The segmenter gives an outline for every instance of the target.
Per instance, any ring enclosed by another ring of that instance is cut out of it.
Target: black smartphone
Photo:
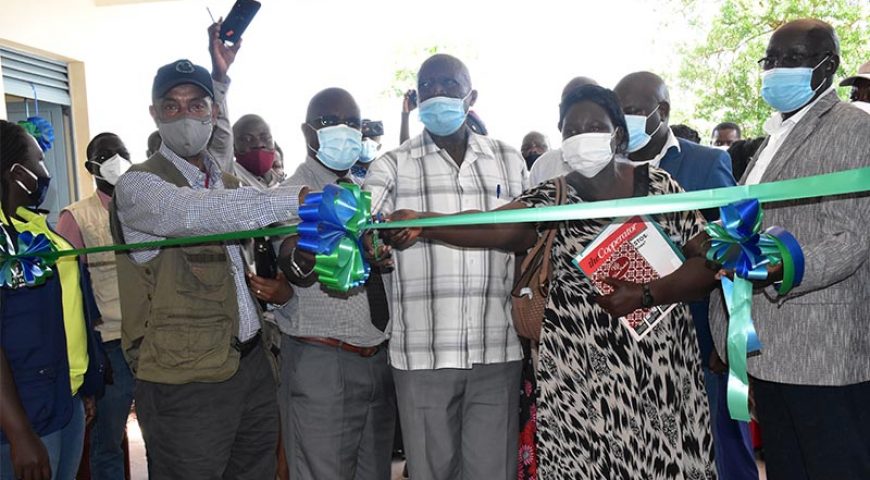
[[[254,242],[254,256],[256,275],[265,278],[274,279],[277,275],[277,258],[274,249],[269,241],[264,238],[257,238]]]
[[[417,91],[413,89],[410,93],[410,104],[414,106],[417,106],[418,104]]]
[[[237,0],[221,26],[220,37],[221,41],[234,43],[239,41],[261,6],[261,2],[254,0]]]

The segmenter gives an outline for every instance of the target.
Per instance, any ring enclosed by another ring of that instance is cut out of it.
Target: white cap
[[[851,86],[855,84],[857,79],[862,78],[870,81],[870,60],[859,67],[857,74],[849,77],[840,82],[839,86]]]

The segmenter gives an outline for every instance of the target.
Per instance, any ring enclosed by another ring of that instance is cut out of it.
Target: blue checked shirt
[[[124,236],[127,243],[154,241],[174,237],[215,234],[260,228],[279,222],[286,222],[297,215],[300,186],[287,186],[264,192],[248,187],[224,190],[220,169],[211,158],[206,157],[205,163],[208,176],[195,166],[180,157],[163,144],[159,152],[178,169],[191,186],[180,188],[150,173],[133,171],[122,175],[115,189],[115,199]],[[240,323],[238,337],[242,342],[251,339],[260,329],[260,321],[257,309],[249,293],[245,278],[245,266],[238,241],[225,243],[231,264],[238,301]],[[159,249],[134,251],[130,255],[137,264],[146,262],[159,255]]]

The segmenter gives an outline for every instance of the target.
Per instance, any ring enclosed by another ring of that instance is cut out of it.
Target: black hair
[[[735,179],[739,181],[742,177],[749,163],[758,150],[765,139],[763,136],[755,139],[739,140],[733,143],[728,149],[728,153],[732,161],[732,171]]]
[[[2,171],[4,176],[11,169],[14,164],[21,162],[25,155],[31,141],[26,137],[29,135],[25,129],[14,123],[4,120],[0,120],[0,171]]]
[[[621,108],[620,103],[615,93],[611,90],[597,85],[585,84],[571,90],[563,99],[560,105],[560,112],[559,125],[562,125],[568,112],[573,105],[586,101],[594,103],[600,106],[608,115],[615,128],[619,128],[623,131],[622,141],[617,147],[617,152],[622,152],[626,150],[628,145],[628,131],[624,114]]]
[[[91,160],[96,152],[95,153],[97,143],[100,139],[112,136],[117,138],[117,135],[113,133],[109,132],[103,132],[93,137],[89,143],[86,148],[86,152],[87,160]]]
[[[736,130],[738,137],[742,136],[742,132],[740,127],[736,123],[730,122],[722,122],[715,126],[713,130],[713,134],[717,131],[726,130]]]
[[[675,136],[695,143],[700,143],[700,136],[699,132],[686,125],[682,124],[677,124],[670,127]]]

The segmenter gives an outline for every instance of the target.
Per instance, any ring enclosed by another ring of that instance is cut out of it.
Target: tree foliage
[[[707,26],[701,21],[693,22],[696,28],[707,28],[707,35],[699,44],[684,46],[679,78],[681,86],[692,92],[696,98],[694,118],[711,122],[732,121],[742,126],[747,136],[763,135],[762,125],[772,112],[760,96],[761,70],[756,62],[764,55],[770,35],[780,26],[789,21],[802,18],[816,18],[830,23],[839,35],[841,64],[836,81],[857,71],[858,66],[870,59],[870,2],[863,0],[720,0],[718,11]],[[698,6],[694,0],[683,0],[682,4],[686,17],[693,18],[692,13]]]
[[[408,89],[416,89],[417,83],[417,72],[422,61],[435,54],[446,50],[445,46],[437,45],[417,49],[413,55],[403,56],[408,58],[401,66],[396,67],[389,87],[381,94],[387,97],[398,98],[402,98]],[[416,63],[411,65],[407,62]]]

